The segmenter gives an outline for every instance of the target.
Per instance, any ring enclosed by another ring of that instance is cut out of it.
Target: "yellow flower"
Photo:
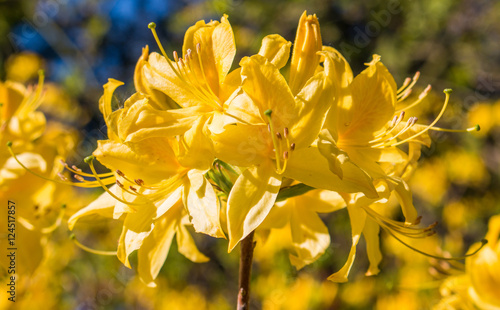
[[[275,64],[283,65],[284,61],[257,55],[244,58],[240,63],[241,87],[228,101],[228,106],[225,115],[215,116],[210,128],[217,158],[234,166],[246,167],[232,188],[228,198],[227,214],[228,218],[229,250],[232,250],[239,241],[260,225],[272,208],[284,177],[290,178],[314,187],[346,192],[366,192],[370,197],[377,196],[369,178],[361,172],[346,169],[346,175],[343,181],[326,168],[327,164],[313,144],[323,123],[328,107],[328,99],[333,97],[333,88],[328,76],[331,72],[328,54],[325,61],[327,70],[318,72],[309,70],[311,66],[315,69],[319,64],[320,56],[309,57],[318,53],[319,25],[315,16],[308,16],[304,13],[299,25],[299,32],[295,46],[303,47],[292,55],[292,67],[290,79],[301,88],[292,90]],[[308,26],[312,28],[305,37],[302,33]]]
[[[1,235],[0,242],[5,248],[14,247],[18,248],[18,274],[32,274],[43,259],[44,253],[44,246],[50,233],[60,226],[64,213],[64,205],[76,194],[71,190],[61,190],[61,186],[47,180],[55,177],[63,168],[59,161],[69,155],[76,142],[76,136],[74,132],[61,124],[52,121],[47,124],[44,114],[36,109],[45,101],[42,96],[43,82],[43,72],[37,87],[25,87],[21,84],[9,81],[0,83],[0,100],[2,104],[0,118],[0,141],[4,146],[7,142],[8,147],[2,147],[0,153],[0,197],[5,203],[2,207],[2,211],[6,216],[1,217]],[[9,246],[8,233],[16,236],[15,246]],[[16,212],[11,217],[7,217],[8,206],[14,208]],[[7,268],[9,261],[4,257],[0,260],[2,266]],[[41,178],[30,173],[27,169],[41,176]],[[7,226],[13,222],[15,227]],[[18,155],[12,157],[13,152]],[[8,231],[8,227],[13,229]]]
[[[129,256],[133,251],[138,250],[139,258],[139,274],[142,280],[149,285],[154,285],[154,280],[157,276],[166,258],[172,239],[176,235],[179,251],[193,261],[202,262],[208,259],[199,252],[185,226],[192,224],[196,231],[216,237],[224,237],[219,221],[219,205],[214,189],[204,176],[205,172],[210,168],[212,158],[203,158],[187,145],[199,146],[198,136],[204,123],[200,121],[195,121],[194,126],[177,139],[173,137],[151,137],[132,142],[124,142],[125,133],[133,133],[142,112],[150,110],[149,101],[144,95],[137,93],[126,101],[123,109],[111,111],[112,93],[122,83],[112,79],[104,87],[104,94],[99,105],[107,124],[109,140],[99,141],[93,156],[102,164],[114,172],[97,175],[91,157],[88,161],[93,174],[87,174],[72,170],[81,182],[74,185],[85,187],[103,186],[107,192],[91,204],[74,215],[68,222],[71,230],[79,218],[92,214],[98,214],[124,220],[117,254],[119,259],[130,269]],[[86,177],[95,177],[94,181],[86,180]],[[107,185],[112,185],[108,190]]]
[[[471,256],[466,259],[465,274],[450,277],[444,281],[440,289],[443,299],[434,309],[500,309],[500,298],[498,292],[500,285],[500,216],[497,215],[490,218],[486,239],[489,243],[476,254]],[[474,244],[470,250],[477,248],[479,244]]]
[[[257,232],[263,239],[266,243],[268,238],[273,238],[275,233],[279,236],[275,243],[270,246],[276,249],[283,247],[287,248],[290,253],[289,257],[292,264],[298,269],[314,262],[324,253],[330,244],[330,236],[327,228],[317,213],[329,213],[343,208],[345,204],[341,196],[334,192],[323,190],[313,190],[303,195],[290,198],[276,203],[263,223],[258,227]],[[265,244],[263,249],[258,248],[255,250],[265,251],[265,255],[269,255],[269,247]]]

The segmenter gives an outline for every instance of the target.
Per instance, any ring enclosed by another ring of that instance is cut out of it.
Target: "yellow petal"
[[[236,51],[233,32],[226,14],[221,18],[221,22],[213,21],[207,24],[203,21],[198,22],[187,30],[184,38],[183,53],[185,56],[189,48],[193,54],[194,60],[191,64],[192,68],[200,77],[204,74],[209,85],[217,97],[219,94],[219,84],[223,82],[231,67]],[[200,52],[201,66],[197,58],[197,44],[200,44]]]
[[[100,98],[99,103],[99,109],[103,115],[105,121],[107,122],[108,117],[111,115],[112,111],[112,99],[114,91],[120,86],[125,84],[123,82],[113,79],[109,78],[107,83],[103,86],[104,90],[104,95]],[[111,140],[111,137],[109,137],[109,133],[108,131],[108,136]]]
[[[29,169],[35,171],[43,173],[47,171],[47,164],[41,155],[35,153],[27,152],[16,155],[16,156],[21,163]],[[16,160],[14,157],[9,157],[0,171],[0,180],[3,182],[8,179],[16,179],[25,174],[28,173]]]
[[[273,206],[280,188],[282,178],[275,174],[273,163],[269,161],[265,161],[261,166],[252,167],[244,170],[235,183],[228,197],[227,211],[229,242],[229,253],[236,246],[238,242],[258,227],[264,220]]]
[[[373,220],[369,217],[367,217],[363,231],[363,235],[365,239],[366,243],[366,248],[367,254],[370,264],[367,272],[366,273],[367,276],[373,275],[377,275],[380,271],[378,267],[379,264],[382,259],[382,255],[380,251],[380,235],[379,237],[380,228],[378,224]]]
[[[299,269],[317,260],[326,250],[330,244],[330,236],[327,228],[316,212],[312,212],[306,205],[299,205],[297,204],[293,210],[290,223],[292,238],[292,243],[295,254],[290,254],[290,262],[298,269]]]
[[[85,216],[95,214],[109,218],[113,218],[113,211],[116,201],[108,192],[105,192],[87,206],[81,209],[70,217],[68,221],[68,229],[73,230],[74,226],[79,219]],[[115,193],[116,188],[119,186],[114,185],[109,188],[111,192]]]
[[[276,130],[280,130],[287,125],[297,116],[295,100],[284,78],[276,67],[265,58],[259,55],[255,55],[251,57],[244,57],[240,63],[241,67],[242,84],[242,88],[245,92],[259,108],[262,120],[268,120],[264,113],[267,110],[272,110],[272,119]]]
[[[272,142],[266,125],[257,126],[242,124],[227,125],[224,131],[219,134],[212,135],[216,157],[231,165],[246,167],[259,164],[267,159],[272,150]]]
[[[203,233],[217,238],[221,237],[225,237],[220,224],[219,217],[220,213],[218,200],[212,186],[203,175],[204,171],[203,171],[193,169],[188,172],[186,183],[184,187],[184,203],[191,217],[192,217],[191,222],[196,232]]]
[[[25,86],[20,83],[9,81],[3,82],[5,83],[0,82],[0,99],[3,104],[0,108],[0,120],[3,122],[11,118],[15,113],[23,101],[27,91]]]
[[[122,233],[119,240],[117,256],[120,261],[127,267],[131,268],[129,261],[129,255],[134,251],[142,247],[144,241],[150,234],[153,230],[154,226],[153,220],[156,213],[156,207],[153,205],[145,204],[139,208],[136,213],[128,213],[124,221]]]
[[[98,141],[98,146],[93,154],[99,162],[114,171],[119,170],[123,172],[129,179],[141,179],[145,181],[146,185],[153,184],[177,174],[182,169],[176,161],[173,151],[167,139],[155,138],[146,139],[136,143],[130,143],[126,144],[118,143],[108,140]]]
[[[313,15],[307,15],[306,11],[304,11],[299,21],[298,27],[294,44],[290,70],[290,78],[289,80],[290,88],[293,94],[297,94],[300,90],[313,75],[319,63],[320,57],[318,54],[322,49],[322,42],[319,23],[315,14]]]
[[[204,95],[200,95],[200,83],[204,83],[203,78],[196,77],[196,80],[191,82],[191,83],[174,71],[172,69],[168,62],[175,66],[175,63],[156,53],[151,53],[148,59],[148,64],[143,68],[144,78],[151,89],[159,91],[169,97],[176,103],[183,108],[197,106],[214,107],[207,101],[214,100]]]
[[[331,82],[326,77],[324,72],[319,72],[310,79],[307,82],[296,96],[295,99],[297,112],[297,116],[289,126],[291,136],[290,140],[296,144],[296,148],[308,147],[316,139],[325,119],[327,111],[330,106],[331,100],[333,96],[333,88]]]
[[[34,140],[38,138],[43,134],[46,127],[46,119],[43,113],[38,111],[34,111],[29,113],[23,117],[13,116],[8,124],[8,131],[12,134],[21,139],[26,140]]]
[[[212,163],[215,158],[214,155],[214,149],[212,141],[208,136],[207,131],[207,124],[209,120],[208,114],[200,117],[193,123],[191,128],[184,133],[179,144],[179,152],[177,156],[179,163],[183,166],[201,170],[210,169]]]
[[[324,45],[322,54],[324,57],[324,69],[326,74],[333,84],[334,92],[334,96],[332,102],[332,107],[328,113],[325,122],[325,128],[328,128],[334,140],[338,141],[338,103],[340,99],[347,101],[351,101],[351,96],[349,87],[353,80],[353,74],[348,62],[345,59],[336,49]]]
[[[324,129],[319,133],[319,138],[317,144],[318,149],[323,157],[328,161],[329,170],[343,180],[343,172],[342,167],[346,162],[350,160],[348,154],[344,151],[338,148],[334,139],[329,129]]]
[[[174,236],[176,232],[176,227],[180,221],[181,211],[183,207],[180,198],[170,211],[156,220],[152,232],[144,240],[138,252],[138,272],[142,281],[151,287],[155,287],[156,285],[154,281],[158,275],[166,259]]]
[[[262,42],[261,47],[258,54],[265,57],[273,64],[279,69],[285,66],[288,60],[290,52],[291,43],[279,35],[274,33],[273,35],[269,35],[263,38]]]
[[[366,173],[350,162],[346,162],[342,168],[343,172],[343,178],[342,180],[336,175],[328,169],[328,162],[320,153],[316,146],[311,148],[295,150],[290,156],[285,173],[283,175],[313,187],[318,188],[347,193],[362,192],[371,198],[377,198],[378,195],[372,183],[372,180]]]
[[[179,107],[174,101],[165,94],[157,90],[151,88],[144,75],[144,68],[147,64],[149,57],[149,47],[146,45],[142,50],[142,54],[137,62],[134,73],[134,84],[136,91],[145,94],[148,98],[151,106],[156,109],[163,110],[174,109]]]
[[[177,230],[176,239],[178,247],[178,251],[187,258],[196,263],[201,263],[209,261],[209,258],[207,257],[198,250],[191,235],[188,231],[184,225],[178,225]]]
[[[410,225],[414,224],[417,220],[418,214],[413,204],[412,194],[411,190],[408,185],[404,180],[395,178],[391,178],[390,181],[396,184],[395,189],[394,187],[394,192],[401,206],[402,211],[405,218],[405,224]]]
[[[396,85],[392,76],[384,65],[378,61],[380,57],[374,56],[374,60],[362,73],[355,77],[350,87],[351,95],[340,99],[338,115],[338,124],[339,140],[348,141],[368,141],[373,136],[374,132],[382,128],[386,123],[392,119],[395,110],[394,108],[396,101]]]
[[[356,206],[352,205],[348,205],[347,207],[349,214],[351,227],[352,239],[352,243],[348,258],[346,262],[342,268],[337,272],[329,276],[328,279],[330,281],[343,283],[348,281],[348,275],[353,264],[356,254],[356,247],[359,240],[364,227],[365,226],[366,214],[362,209]]]
[[[164,111],[160,111],[152,108],[148,102],[138,102],[129,109],[126,114],[121,116],[120,125],[120,135],[125,142],[136,142],[147,138],[158,137],[171,137],[183,134],[192,127],[196,120],[207,112],[206,107],[191,107]]]

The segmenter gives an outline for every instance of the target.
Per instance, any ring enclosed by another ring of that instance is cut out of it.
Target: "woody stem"
[[[249,235],[242,240],[240,246],[241,252],[240,257],[239,276],[238,297],[237,306],[237,310],[249,310],[250,284],[252,262],[253,256],[254,244],[253,240],[254,232],[252,231]]]

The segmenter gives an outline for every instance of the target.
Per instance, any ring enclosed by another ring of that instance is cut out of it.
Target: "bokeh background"
[[[432,133],[433,146],[423,151],[420,165],[411,181],[415,203],[426,225],[438,220],[438,236],[417,246],[433,253],[439,247],[458,257],[486,234],[488,218],[500,212],[499,192],[500,174],[500,2],[491,0],[404,1],[400,0],[340,1],[261,1],[225,0],[209,1],[115,0],[0,0],[0,78],[36,83],[38,67],[44,69],[47,80],[59,84],[67,115],[63,120],[78,130],[80,140],[69,162],[79,165],[94,150],[97,140],[106,138],[106,129],[97,106],[103,85],[110,77],[124,81],[127,87],[117,93],[122,100],[133,93],[133,70],[142,48],[148,44],[153,51],[159,50],[147,25],[155,21],[159,36],[167,51],[181,50],[184,32],[198,20],[217,20],[226,13],[235,33],[237,50],[235,67],[241,57],[256,53],[265,34],[278,33],[293,42],[298,19],[304,10],[318,15],[324,44],[337,48],[350,62],[355,74],[360,72],[374,53],[379,54],[399,84],[419,70],[421,74],[417,89],[432,84],[433,91],[419,107],[412,111],[423,123],[430,122],[439,110],[444,99],[442,89],[453,88],[451,104],[440,123],[441,127],[458,129],[480,124],[481,132],[464,134]],[[48,309],[233,309],[236,299],[238,252],[226,254],[227,241],[201,237],[195,239],[201,251],[211,258],[210,263],[194,264],[177,253],[174,245],[160,274],[158,289],[145,288],[135,276],[135,271],[124,268],[115,257],[98,256],[81,251],[70,240],[66,226],[62,225],[51,238],[44,262],[33,275],[29,290],[16,306],[26,309],[42,303]],[[442,262],[432,261],[405,248],[383,234],[382,246],[384,253],[380,276],[364,277],[368,265],[362,240],[349,283],[338,285],[324,280],[342,266],[350,247],[350,230],[347,211],[341,210],[324,217],[332,236],[332,243],[326,254],[313,264],[297,272],[290,264],[286,251],[276,244],[257,250],[252,287],[252,309],[398,309],[428,309],[440,301],[439,282],[448,272]],[[85,223],[92,228],[76,229],[77,239],[94,248],[114,249],[120,228],[102,220]],[[85,191],[75,202],[75,209],[82,207],[100,192]],[[58,117],[57,109],[45,113]],[[0,306],[12,306],[1,300]]]

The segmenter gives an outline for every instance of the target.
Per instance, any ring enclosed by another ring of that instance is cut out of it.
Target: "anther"
[[[291,143],[290,148],[291,151],[294,151],[295,147],[295,143]]]
[[[271,130],[269,122],[267,126],[268,130],[268,131],[272,131]]]
[[[116,184],[121,188],[124,188],[124,185],[118,180],[116,180]]]
[[[429,93],[432,88],[433,87],[429,84],[419,96],[418,99],[421,99],[425,97]]]
[[[289,134],[289,131],[287,127],[285,127],[283,132],[284,134],[285,139],[287,139]]]
[[[417,81],[419,79],[420,73],[421,72],[417,71],[414,76],[413,79],[413,81]]]
[[[140,186],[144,185],[144,181],[141,179],[136,179],[134,180],[136,184]]]
[[[151,29],[155,29],[156,28],[156,24],[153,22],[151,22],[148,24],[148,28]]]
[[[59,172],[58,174],[57,174],[59,178],[63,181],[68,181],[68,180],[63,174]]]
[[[202,44],[198,43],[196,45],[196,51],[199,55],[201,51],[201,45]]]
[[[137,192],[137,189],[132,186],[129,186],[129,187],[132,191]]]
[[[75,173],[74,178],[81,182],[83,182],[86,180],[81,176],[76,174]]]
[[[117,168],[116,172],[119,176],[124,177],[125,177],[125,174],[119,170]]]
[[[179,59],[178,55],[176,51],[173,51],[173,56],[176,63],[177,61],[178,63]]]
[[[288,160],[289,156],[289,155],[288,151],[284,151],[283,154],[283,156],[284,160]]]
[[[186,58],[188,59],[192,58],[192,50],[191,49],[187,49],[186,54]]]
[[[276,135],[279,140],[283,139],[282,138],[281,134],[278,132],[277,131]]]
[[[265,111],[264,110],[264,115],[269,116],[271,116],[272,112],[272,111],[273,110],[269,109]]]

